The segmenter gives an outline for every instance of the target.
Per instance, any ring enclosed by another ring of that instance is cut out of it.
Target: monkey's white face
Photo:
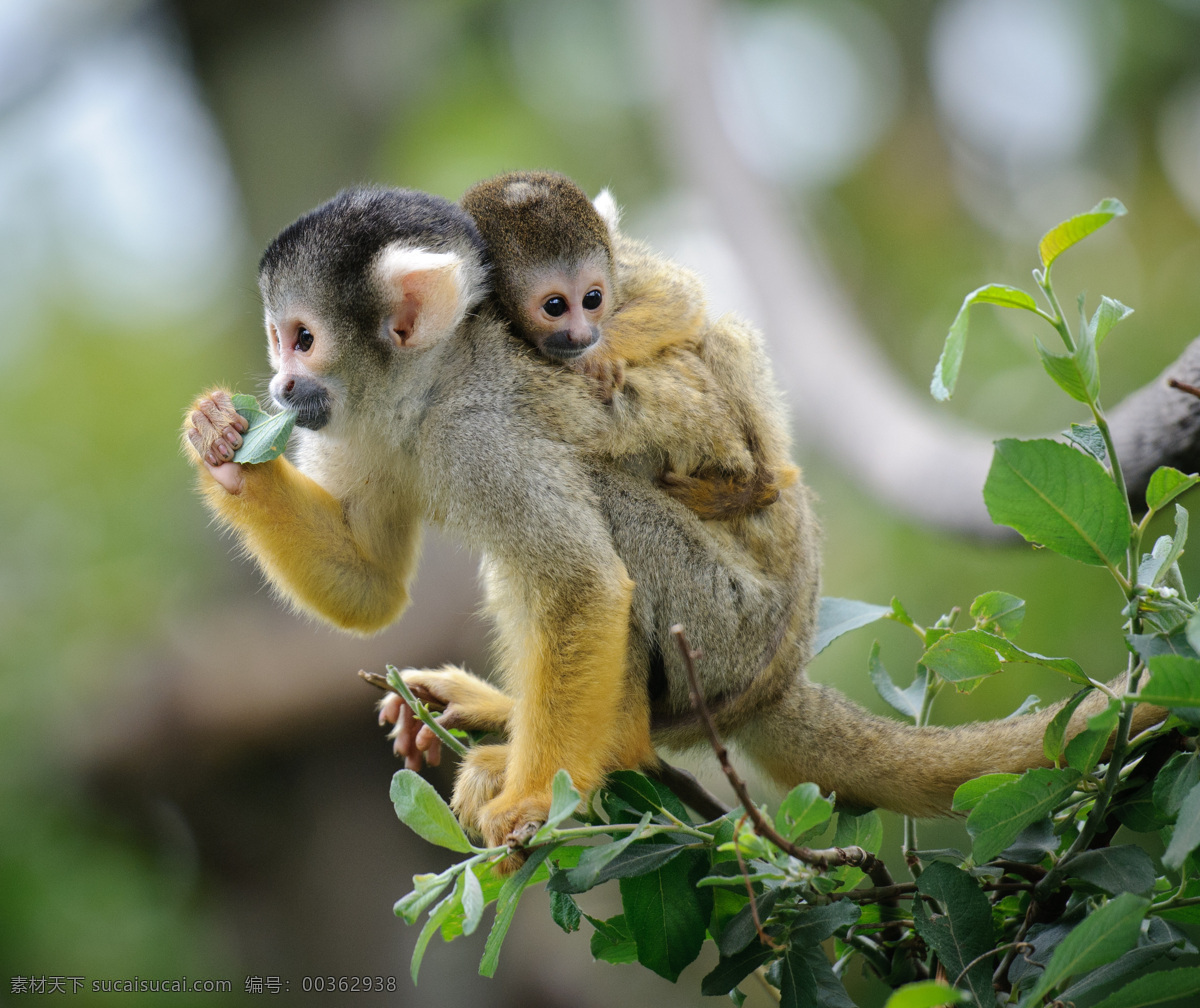
[[[275,373],[269,385],[270,396],[282,409],[296,409],[298,425],[316,431],[329,422],[332,402],[329,390],[327,373],[331,364],[333,342],[313,312],[289,305],[289,310],[267,313],[265,323],[268,339],[268,356]]]
[[[588,260],[573,271],[551,268],[535,273],[522,304],[528,331],[527,335],[543,354],[560,359],[573,359],[598,342],[602,336],[602,324],[608,313],[612,287],[607,270],[601,262]]]

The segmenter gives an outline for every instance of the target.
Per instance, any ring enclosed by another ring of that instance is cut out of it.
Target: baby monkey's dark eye
[[[314,339],[312,334],[306,327],[300,326],[297,332],[295,348],[301,352],[306,352],[311,349]]]
[[[543,309],[549,316],[557,318],[565,314],[568,308],[566,300],[560,296],[554,296],[546,300],[543,305]]]
[[[594,289],[587,292],[582,299],[582,305],[587,310],[594,310],[600,307],[603,300],[603,293],[598,289]]]

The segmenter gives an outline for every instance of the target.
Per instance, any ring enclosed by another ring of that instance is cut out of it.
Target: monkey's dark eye
[[[587,310],[594,310],[600,307],[603,300],[603,293],[598,289],[594,289],[587,292],[582,299],[582,305]]]
[[[312,348],[314,338],[312,334],[306,327],[300,326],[297,332],[295,348],[301,352],[306,352]]]
[[[543,309],[549,316],[557,318],[565,314],[568,309],[568,305],[565,299],[560,296],[555,296],[548,299],[543,305]]]

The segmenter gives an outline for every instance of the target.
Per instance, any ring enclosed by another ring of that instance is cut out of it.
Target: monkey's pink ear
[[[393,245],[382,251],[375,270],[380,286],[389,304],[388,325],[391,337],[398,347],[415,348],[429,346],[453,332],[465,315],[468,306],[465,296],[461,259],[456,253],[439,253]]]

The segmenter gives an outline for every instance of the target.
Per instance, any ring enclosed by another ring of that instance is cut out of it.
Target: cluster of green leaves
[[[911,684],[901,689],[884,668],[877,643],[869,656],[869,673],[883,699],[919,727],[928,723],[933,700],[946,683],[963,692],[1012,663],[1032,664],[1079,687],[1067,702],[1043,718],[1045,766],[1020,774],[992,774],[961,785],[953,804],[965,817],[967,849],[921,850],[913,821],[904,822],[909,882],[882,885],[848,862],[818,871],[754,832],[741,808],[709,822],[696,822],[670,790],[640,775],[623,771],[583,802],[563,772],[556,778],[552,811],[515,874],[497,873],[509,850],[473,847],[433,788],[409,770],[396,774],[392,794],[400,818],[426,839],[469,856],[438,875],[419,875],[395,911],[411,923],[429,911],[413,960],[413,978],[434,932],[447,939],[476,930],[493,900],[497,907],[480,971],[491,976],[520,894],[529,885],[545,880],[554,918],[568,933],[589,921],[593,955],[608,962],[636,962],[673,981],[711,939],[719,959],[701,981],[702,993],[745,1000],[739,986],[755,973],[777,990],[782,1005],[852,1006],[841,979],[850,963],[861,962],[895,989],[888,1008],[916,1008],[969,1000],[979,1005],[1072,1003],[1079,1008],[1121,1008],[1191,1002],[1200,991],[1200,966],[1186,928],[1200,924],[1200,762],[1194,737],[1200,725],[1200,617],[1179,573],[1189,515],[1175,500],[1200,479],[1165,467],[1149,481],[1146,515],[1135,521],[1099,396],[1098,348],[1130,309],[1107,297],[1071,331],[1052,289],[1051,268],[1060,253],[1125,211],[1114,199],[1047,232],[1034,276],[1049,309],[1022,290],[992,283],[969,294],[952,326],[932,384],[936,398],[952,394],[968,334],[969,308],[983,302],[1038,314],[1060,334],[1065,353],[1037,347],[1049,377],[1091,412],[1091,423],[1075,425],[1061,439],[1000,440],[983,493],[992,517],[1042,548],[1109,572],[1125,601],[1120,609],[1127,651],[1101,681],[1068,657],[1049,657],[1017,646],[1026,602],[1000,590],[979,595],[968,609],[969,626],[957,609],[925,627],[915,622],[897,600],[887,607],[840,599],[824,599],[817,650],[838,636],[883,618],[916,633],[923,649]],[[882,831],[878,815],[838,809],[810,783],[791,791],[773,817],[780,836],[796,845],[822,838],[834,847],[877,851]],[[575,897],[616,879],[624,912],[604,921],[585,914]],[[1134,734],[1134,710],[1140,703],[1165,708],[1159,725]],[[1170,507],[1175,531],[1148,543],[1150,523]]]

